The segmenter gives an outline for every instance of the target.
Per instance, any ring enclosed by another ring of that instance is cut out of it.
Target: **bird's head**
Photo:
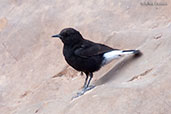
[[[60,38],[64,44],[69,45],[75,44],[76,43],[80,43],[78,42],[82,41],[83,38],[82,35],[79,33],[80,32],[72,28],[66,28],[62,30],[59,34],[51,36],[55,38]]]

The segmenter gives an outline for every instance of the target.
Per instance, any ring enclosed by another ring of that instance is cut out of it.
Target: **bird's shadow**
[[[98,86],[104,84],[113,80],[117,77],[117,75],[121,69],[125,68],[126,67],[131,63],[136,60],[139,56],[130,56],[128,57],[127,57],[122,60],[113,67],[115,68],[113,68],[107,73],[105,75],[95,82],[95,85]]]

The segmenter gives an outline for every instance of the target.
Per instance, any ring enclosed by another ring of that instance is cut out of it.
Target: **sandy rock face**
[[[151,5],[143,1],[135,1],[137,0],[125,1],[100,0],[96,1],[92,0],[87,1],[77,0],[72,1],[64,0],[43,0],[39,1],[31,0],[27,1],[17,0],[1,0],[0,4],[0,70],[0,110],[1,114],[87,114],[138,114],[170,114],[171,112],[171,64],[171,32],[171,3],[169,0],[161,1],[157,1]],[[73,27],[80,31],[85,38],[97,42],[104,43],[114,48],[129,49],[140,49],[144,55],[138,58],[126,57],[115,61],[96,72],[93,81],[96,86],[93,90],[88,92],[84,95],[71,101],[72,96],[82,88],[85,76],[81,76],[80,73],[67,65],[62,54],[62,44],[60,40],[52,39],[51,36],[66,27]]]

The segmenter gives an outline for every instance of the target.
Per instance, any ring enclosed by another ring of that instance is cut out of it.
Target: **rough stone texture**
[[[164,6],[148,5],[141,5],[145,1],[133,0],[124,1],[116,0],[83,0],[36,0],[29,0],[25,1],[21,0],[0,0],[0,7],[0,75],[0,113],[3,114],[87,114],[171,114],[171,108],[171,49],[171,4],[170,0],[156,0],[155,2],[159,3],[163,2],[168,4]],[[120,60],[116,60],[95,73],[93,82],[98,86],[95,89],[78,98],[71,101],[71,97],[77,93],[81,88],[85,77],[67,65],[62,55],[62,45],[61,41],[51,38],[51,35],[58,33],[61,29],[67,27],[73,27],[79,30],[85,38],[90,39],[97,42],[104,43],[112,47],[124,49],[141,49],[144,55],[139,58],[126,57]]]

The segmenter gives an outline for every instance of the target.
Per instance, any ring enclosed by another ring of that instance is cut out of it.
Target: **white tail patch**
[[[104,52],[103,58],[104,56],[104,59],[102,63],[102,65],[104,65],[110,63],[112,60],[117,59],[125,55],[135,54],[134,53],[134,51],[128,51],[124,52],[121,50],[116,50],[112,51],[109,52],[105,53]]]

